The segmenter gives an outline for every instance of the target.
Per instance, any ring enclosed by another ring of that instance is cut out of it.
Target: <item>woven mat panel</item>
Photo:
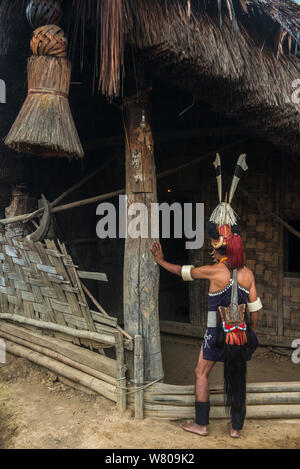
[[[111,317],[104,317],[101,313],[90,310],[78,276],[77,267],[73,262],[64,244],[59,241],[46,240],[45,243],[31,241],[24,239],[13,239],[6,236],[0,236],[0,320],[1,312],[20,315],[32,319],[46,321],[77,329],[95,332],[102,332],[114,334],[116,330],[117,320]],[[100,346],[83,339],[77,339],[59,332],[44,331],[45,334],[50,334],[77,344]]]

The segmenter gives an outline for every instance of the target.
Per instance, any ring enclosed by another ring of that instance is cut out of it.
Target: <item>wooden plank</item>
[[[144,414],[143,415],[144,409],[144,393],[143,389],[138,389],[143,386],[144,382],[144,355],[143,338],[139,335],[135,335],[134,359],[134,372],[135,394],[135,419],[142,419]]]
[[[77,271],[79,278],[84,279],[88,279],[92,280],[103,281],[107,282],[108,281],[107,276],[105,273],[91,272],[90,272],[78,270]]]

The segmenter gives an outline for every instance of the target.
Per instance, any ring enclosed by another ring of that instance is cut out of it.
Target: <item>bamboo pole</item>
[[[75,337],[93,340],[94,341],[113,346],[115,345],[115,338],[113,334],[102,334],[95,332],[80,330],[45,321],[28,318],[14,314],[0,313],[0,320],[4,319],[23,324],[29,325],[40,328],[49,330],[53,330],[57,332],[61,332],[68,335]]]
[[[72,381],[67,378],[60,376],[59,375],[58,380],[59,382],[79,391],[92,396],[96,396],[97,394],[96,392],[86,387]]]
[[[1,337],[12,342],[25,347],[63,363],[70,366],[98,379],[108,383],[114,386],[117,386],[117,379],[107,375],[102,372],[97,371],[87,366],[70,359],[59,353],[47,348],[14,336],[10,334],[0,331],[0,337]]]
[[[0,333],[2,332],[7,333],[15,337],[23,339],[29,342],[54,351],[59,353],[81,364],[89,367],[99,372],[109,376],[115,379],[117,378],[117,370],[116,361],[110,358],[92,351],[57,338],[43,335],[31,330],[25,329],[14,324],[11,324],[0,321]]]
[[[143,389],[139,389],[144,383],[144,355],[143,338],[139,335],[135,335],[134,359],[134,372],[135,394],[135,419],[142,419],[144,410],[144,393]]]
[[[126,369],[124,353],[124,349],[122,335],[119,331],[116,335],[116,343],[115,350],[116,348],[117,370],[117,407],[120,412],[124,412],[126,409],[127,398],[126,389]]]
[[[38,365],[43,366],[53,372],[65,377],[94,391],[115,402],[116,402],[116,387],[104,382],[81,371],[75,370],[69,366],[61,363],[51,358],[46,357],[39,353],[9,341],[6,341],[6,351],[12,354],[30,360]]]
[[[300,418],[300,404],[293,404],[283,405],[277,404],[279,405],[255,405],[247,407],[247,419],[265,419]],[[191,419],[195,419],[195,410],[193,407],[165,406],[165,409],[156,409],[152,408],[151,410],[148,408],[149,404],[145,404],[145,411],[144,413],[146,417],[167,419],[170,420]],[[220,406],[212,406],[210,410],[210,417],[213,419],[219,419],[228,418],[225,408]]]
[[[281,404],[288,404],[292,403],[296,404],[300,404],[300,392],[275,392],[271,393],[249,393],[247,396],[247,405]],[[145,392],[144,393],[144,400],[145,404],[167,405],[172,406],[194,406],[195,402],[195,395],[162,395]],[[224,406],[224,398],[223,394],[214,394],[210,396],[210,402],[212,406]]]
[[[279,392],[300,392],[300,380],[295,382],[276,382],[254,383],[247,383],[247,393]],[[163,383],[156,383],[147,388],[147,393],[159,394],[176,395],[195,395],[195,385],[175,385]],[[218,393],[223,393],[223,386],[213,386],[209,389],[211,394]]]

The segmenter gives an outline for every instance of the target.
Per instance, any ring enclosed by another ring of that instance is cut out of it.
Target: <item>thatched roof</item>
[[[291,0],[61,0],[66,17],[70,18],[69,29],[71,44],[80,44],[83,58],[85,44],[95,40],[95,74],[99,79],[99,88],[103,94],[113,97],[119,94],[128,46],[139,52],[138,57],[152,73],[186,90],[192,95],[208,101],[221,112],[233,114],[247,125],[263,128],[269,138],[296,151],[300,147],[299,135],[300,127],[299,104],[292,101],[294,80],[300,79],[299,43],[300,39],[300,6]],[[15,9],[16,4],[25,6],[24,0],[2,0],[0,7],[11,18],[16,11],[20,15],[20,8]]]

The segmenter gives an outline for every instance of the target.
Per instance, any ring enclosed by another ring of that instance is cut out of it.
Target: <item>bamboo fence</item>
[[[130,408],[134,409],[136,418],[149,417],[170,420],[191,419],[195,419],[195,386],[191,385],[172,385],[160,382],[142,384],[141,379],[143,372],[142,368],[143,364],[142,356],[143,358],[143,342],[141,336],[135,336],[135,351],[134,355],[135,369],[134,383],[128,386],[128,403]],[[294,418],[300,418],[300,381],[296,382],[279,382],[249,383],[247,386],[247,418],[259,419]],[[224,403],[223,386],[215,386],[210,389],[210,400],[211,408],[210,415],[212,419],[221,419],[228,418]]]
[[[7,236],[0,236],[0,336],[5,340],[7,352],[27,359],[52,371],[75,386],[98,393],[117,403],[118,409],[123,412],[126,408],[126,390],[124,348],[132,349],[132,339],[117,324],[117,319],[108,315],[98,302],[92,296],[80,279],[106,280],[105,274],[81,271],[74,264],[63,243],[47,240],[43,243],[22,239],[14,239]],[[108,347],[115,347],[116,359],[106,357],[104,351]],[[90,308],[85,294],[97,308],[97,312]]]

